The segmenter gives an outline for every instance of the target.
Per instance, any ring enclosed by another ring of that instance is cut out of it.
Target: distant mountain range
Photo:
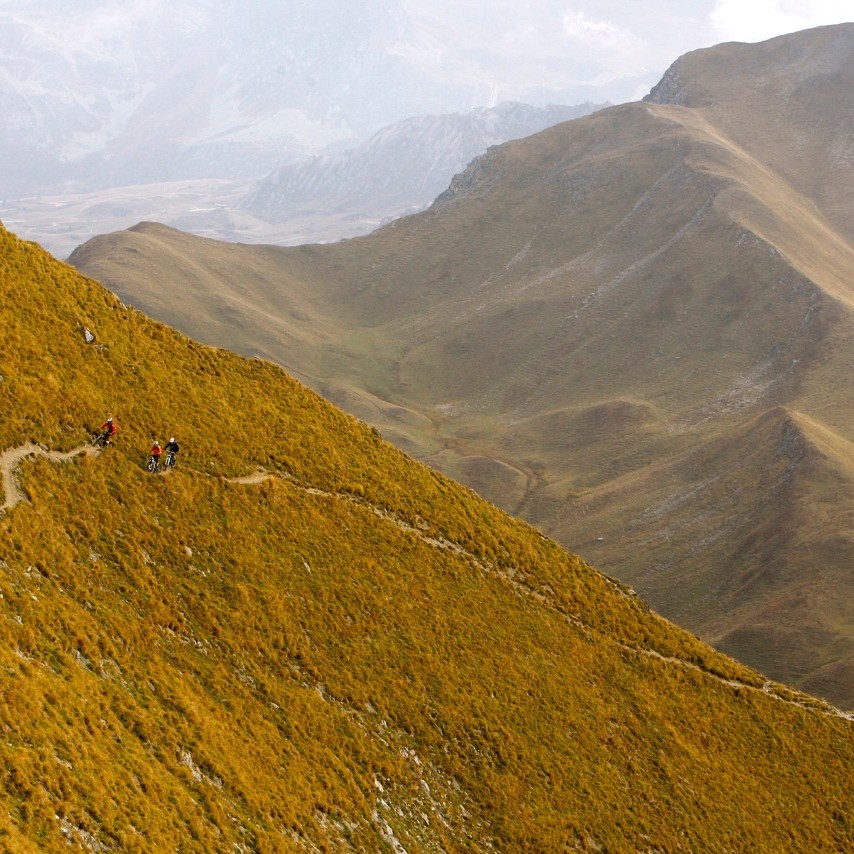
[[[489,86],[473,72],[468,77],[457,68],[451,77],[422,57],[447,13],[434,11],[424,0],[324,0],[320,2],[264,0],[156,0],[131,6],[108,0],[93,0],[69,5],[51,0],[0,5],[0,108],[4,117],[0,131],[0,200],[61,192],[83,192],[144,183],[198,179],[255,180],[276,167],[357,144],[384,127],[412,116],[465,112],[490,101]],[[568,92],[553,80],[551,91],[543,84],[523,99],[540,105],[555,101],[567,104]],[[508,100],[506,92],[491,101]]]
[[[854,163],[848,155],[854,127],[854,24],[806,31],[754,45],[726,44],[679,58],[645,102],[610,108],[501,146],[476,159],[428,211],[396,221],[368,236],[332,245],[292,248],[229,246],[149,224],[93,240],[75,252],[70,261],[132,303],[202,340],[275,360],[407,450],[537,525],[614,576],[632,584],[657,608],[743,661],[850,707],[854,706],[854,520],[854,388],[850,381],[854,352],[854,214],[850,202]]]
[[[408,119],[381,129],[369,139],[342,152],[301,160],[267,175],[257,174],[254,180],[231,180],[224,177],[115,186],[86,192],[62,192],[8,202],[0,210],[0,216],[25,237],[37,241],[62,258],[93,235],[119,229],[143,219],[152,219],[204,236],[235,241],[276,243],[290,245],[308,242],[327,242],[367,233],[386,220],[427,207],[470,160],[494,144],[525,136],[557,123],[590,113],[603,105],[533,107],[525,104],[505,103],[489,109]],[[232,171],[224,164],[223,174]]]
[[[32,0],[25,15],[0,9],[0,37],[5,48],[0,59],[0,99],[4,120],[0,133],[0,159],[16,165],[0,178],[0,199],[42,193],[64,183],[69,190],[87,191],[112,186],[194,178],[255,178],[276,166],[321,151],[330,144],[355,141],[409,114],[428,111],[448,86],[419,72],[386,47],[395,43],[406,15],[403,5],[393,0],[285,4],[266,0],[149,3],[131,8],[100,0],[71,6],[47,0]]]
[[[539,106],[503,103],[485,110],[472,106],[496,99],[476,76],[448,78],[421,54],[439,27],[452,27],[453,12],[432,10],[432,3],[389,0],[326,3],[218,0],[165,2],[156,0],[134,7],[101,0],[71,6],[49,0],[0,5],[0,108],[3,114],[0,136],[0,217],[25,238],[37,241],[61,258],[94,234],[113,231],[147,219],[223,240],[290,244],[335,240],[367,232],[386,219],[426,207],[456,173],[487,147],[595,109],[592,103],[579,107],[546,106],[568,93],[559,86],[537,86],[530,93]]]
[[[527,136],[551,126],[589,113],[606,105],[552,106],[541,108],[515,103],[505,103],[493,108],[464,113],[412,118],[382,129],[366,142],[347,151],[281,167],[251,189],[241,207],[260,219],[272,223],[318,221],[337,224],[338,237],[347,237],[366,232],[386,220],[425,208],[446,189],[451,178],[492,145]],[[347,220],[354,224],[345,231]]]

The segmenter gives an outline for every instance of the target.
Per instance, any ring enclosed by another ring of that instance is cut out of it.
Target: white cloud
[[[285,80],[299,80],[321,60],[332,82],[336,59],[351,49],[367,52],[357,110],[366,114],[364,104],[382,102],[390,81],[380,80],[375,95],[364,98],[372,69],[395,67],[407,81],[399,107],[404,116],[417,109],[430,112],[455,110],[506,99],[570,103],[586,100],[621,102],[645,93],[682,53],[726,40],[754,41],[823,24],[838,22],[854,14],[854,0],[647,0],[73,0],[0,0],[0,32],[10,46],[25,38],[34,63],[43,65],[50,54],[65,57],[64,76],[97,71],[106,78],[154,77],[162,70],[158,64],[133,65],[155,55],[160,63],[197,63],[217,50],[238,55],[228,47],[239,38],[244,46],[255,38],[266,47],[250,60],[260,78],[270,62],[287,69]]]
[[[653,52],[643,39],[623,26],[618,25],[609,20],[604,20],[593,17],[578,9],[569,9],[563,15],[562,20],[564,32],[572,48],[586,52],[602,69],[601,75],[603,79],[615,79],[623,75],[631,75],[646,72],[653,63],[651,56]]]
[[[610,50],[618,47],[635,46],[639,40],[629,32],[609,21],[600,20],[590,17],[582,10],[570,9],[564,13],[562,19],[564,31],[571,40],[581,42],[591,46],[597,46]]]
[[[841,23],[854,20],[854,4],[849,0],[718,0],[710,16],[712,22],[722,39],[752,42],[759,41],[779,35],[828,24]]]

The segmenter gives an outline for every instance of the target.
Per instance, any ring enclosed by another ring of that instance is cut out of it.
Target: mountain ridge
[[[244,177],[203,177],[168,180],[154,174],[147,183],[103,187],[100,192],[80,185],[71,192],[66,184],[42,188],[41,196],[5,201],[4,216],[27,239],[36,240],[58,257],[64,257],[90,236],[126,226],[140,219],[157,220],[191,233],[223,240],[288,245],[310,242],[329,242],[367,233],[389,219],[427,207],[457,170],[490,145],[532,133],[546,126],[595,111],[597,104],[536,106],[506,102],[489,109],[410,118],[382,128],[366,140],[352,142],[346,150],[293,158],[270,173],[269,167],[244,165]]]
[[[542,108],[516,103],[504,103],[492,108],[476,110],[469,113],[416,117],[385,127],[357,147],[304,162],[283,166],[254,184],[240,206],[262,219],[273,222],[294,218],[302,211],[311,216],[368,216],[377,224],[426,207],[447,186],[448,180],[472,159],[490,146],[514,138],[527,136],[544,128],[594,111],[604,105],[585,104],[574,106],[550,105]],[[340,233],[340,237],[353,237],[370,229],[363,227]]]
[[[854,27],[844,24],[735,48],[726,45],[690,54],[677,62],[684,93],[700,98],[696,107],[641,103],[620,105],[490,150],[453,181],[451,190],[422,214],[403,218],[365,237],[327,246],[228,250],[149,225],[91,241],[73,254],[72,262],[157,317],[178,323],[170,294],[161,293],[130,248],[152,262],[163,243],[194,260],[197,287],[229,303],[244,288],[263,306],[291,300],[305,320],[254,335],[239,315],[201,305],[199,319],[180,324],[195,336],[273,359],[377,427],[399,446],[470,484],[638,590],[669,617],[712,639],[730,636],[728,651],[784,679],[803,679],[850,656],[854,614],[844,610],[851,584],[843,544],[854,544],[854,529],[842,496],[849,495],[850,473],[842,467],[837,490],[827,469],[798,463],[803,494],[791,533],[756,489],[767,464],[777,471],[775,426],[785,432],[777,407],[800,413],[850,442],[854,407],[850,269],[854,268],[854,221],[841,200],[854,177],[838,146],[852,126]],[[791,627],[797,650],[735,634],[749,621],[735,597],[744,576],[760,577],[768,560],[791,589],[770,586],[754,601],[755,615],[772,613]],[[656,501],[679,509],[667,522],[647,515],[642,559],[628,544],[625,532],[643,511],[644,492],[633,494],[626,484],[643,484]],[[698,607],[682,574],[708,578],[724,613]],[[707,489],[719,504],[704,531],[685,498]],[[847,677],[826,695],[841,705],[854,703],[854,683]],[[736,541],[714,539],[718,517],[732,518]],[[680,545],[681,564],[667,535],[674,524],[695,538]],[[812,560],[827,530],[837,530],[840,545],[824,549],[826,560]],[[737,450],[738,437],[770,443],[768,448]],[[728,478],[715,480],[718,459],[732,465]],[[764,552],[750,536],[754,528],[763,532]],[[644,576],[650,566],[662,566],[659,580]],[[822,590],[836,590],[841,602],[831,602]],[[790,76],[789,58],[801,57]]]

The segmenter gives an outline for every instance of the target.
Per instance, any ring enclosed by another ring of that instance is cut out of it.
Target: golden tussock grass
[[[852,724],[812,697],[764,686],[764,679],[657,616],[633,595],[515,519],[391,447],[367,426],[335,410],[274,366],[202,347],[122,306],[113,296],[10,235],[2,233],[0,447],[32,440],[68,450],[110,413],[121,425],[116,445],[92,460],[22,462],[17,475],[28,500],[0,517],[0,753],[2,757],[0,844],[15,850],[60,851],[71,845],[126,851],[392,850],[394,838],[408,850],[844,850],[851,841]],[[183,447],[177,471],[153,477],[141,467],[153,433],[177,436]],[[274,475],[256,484],[229,481],[260,470]],[[94,330],[100,349],[83,341],[81,325]]]

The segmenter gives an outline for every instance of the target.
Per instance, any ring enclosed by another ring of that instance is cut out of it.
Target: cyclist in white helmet
[[[176,437],[171,437],[165,447],[166,455],[166,459],[165,463],[167,467],[174,467],[177,461],[177,457],[179,450],[179,446],[175,438]]]

